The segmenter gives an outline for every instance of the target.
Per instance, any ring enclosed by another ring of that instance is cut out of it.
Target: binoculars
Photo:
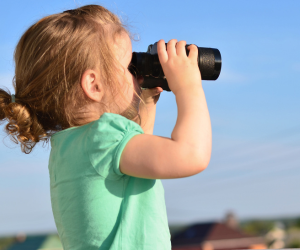
[[[157,41],[156,43],[149,45],[146,53],[138,52],[133,52],[132,58],[131,65],[129,69],[132,74],[138,76],[143,76],[144,80],[141,88],[149,88],[160,87],[166,91],[171,91],[169,87],[165,76],[162,68],[160,64],[157,52]],[[222,60],[221,59],[221,55],[218,49],[212,48],[208,48],[198,47],[198,66],[200,70],[201,74],[202,80],[215,80],[219,77],[221,69]],[[187,55],[190,53],[187,49],[189,45],[185,45]]]

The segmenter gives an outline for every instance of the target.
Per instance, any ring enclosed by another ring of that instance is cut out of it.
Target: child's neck
[[[76,120],[78,120],[81,126],[82,125],[83,125],[99,119],[100,117],[104,112],[103,110],[101,113],[101,108],[99,104],[100,103],[93,103],[89,104],[79,110],[78,111],[76,115]]]

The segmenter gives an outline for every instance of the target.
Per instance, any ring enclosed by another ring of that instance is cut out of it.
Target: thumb
[[[157,87],[155,88],[147,89],[143,89],[142,91],[142,95],[146,98],[158,95],[159,94],[163,91],[159,89],[162,89]]]
[[[156,87],[149,90],[151,90],[151,96],[155,96],[161,94],[159,93],[163,92],[163,89],[160,87]]]

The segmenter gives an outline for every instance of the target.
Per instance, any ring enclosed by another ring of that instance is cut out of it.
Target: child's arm
[[[188,57],[186,56],[185,47],[186,42],[182,41],[176,44],[177,40],[169,40],[167,52],[163,40],[159,41],[158,46],[158,55],[170,88],[176,97],[178,109],[178,115],[176,123],[172,133],[171,138],[167,138],[144,134],[136,135],[128,142],[123,151],[120,161],[120,171],[125,174],[142,178],[160,179],[164,179],[185,177],[197,174],[205,169],[209,163],[211,152],[211,128],[209,115],[205,98],[201,83],[201,77],[197,62],[197,50],[196,46],[190,46],[190,52]]]
[[[144,108],[140,108],[140,115],[142,123],[141,126],[145,134],[147,134],[152,135],[153,133],[154,125],[155,121],[156,109],[156,104],[155,106],[148,108],[147,109],[147,110],[143,107]]]

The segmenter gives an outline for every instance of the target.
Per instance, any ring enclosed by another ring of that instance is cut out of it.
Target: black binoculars
[[[157,43],[149,45],[146,53],[137,52],[133,52],[132,58],[129,70],[134,75],[139,76],[143,76],[144,80],[141,88],[149,88],[160,87],[166,91],[171,91],[169,87],[162,68],[160,64],[157,52]],[[198,47],[198,66],[200,70],[201,74],[202,80],[215,80],[219,77],[221,69],[222,60],[221,59],[221,55],[218,49],[210,48],[206,48]],[[189,50],[186,48],[190,45],[185,45],[187,55],[189,54]]]

